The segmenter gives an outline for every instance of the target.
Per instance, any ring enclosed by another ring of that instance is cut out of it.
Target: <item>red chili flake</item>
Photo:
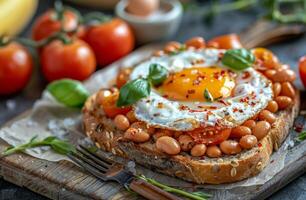
[[[187,75],[185,74],[181,74],[180,77],[185,77]]]
[[[185,97],[186,97],[187,100],[189,97],[188,93]]]
[[[241,109],[238,111],[241,113],[243,113],[243,110]]]
[[[168,98],[170,96],[166,95],[163,95],[164,98]]]
[[[225,106],[230,105],[229,103],[221,99],[222,100],[217,101],[220,103],[224,104]]]
[[[188,110],[189,107],[184,105],[180,105],[179,109],[182,110]]]
[[[249,78],[251,76],[249,72],[247,71],[246,70],[243,74],[242,78],[245,79]]]
[[[162,102],[159,102],[157,106],[159,109],[162,109],[163,107],[164,106]]]
[[[249,101],[249,97],[248,96],[246,97],[242,98],[241,97],[240,102],[243,102],[248,103]]]
[[[238,110],[239,109],[235,107],[234,109],[233,107],[233,112],[237,112]]]
[[[195,92],[195,90],[193,89],[187,90],[187,93],[190,94],[194,94]]]
[[[215,106],[209,106],[210,109],[217,109],[217,107]]]
[[[260,143],[258,143],[258,147],[262,147],[262,144]]]
[[[257,104],[255,102],[251,102],[251,106],[255,107],[254,106]]]

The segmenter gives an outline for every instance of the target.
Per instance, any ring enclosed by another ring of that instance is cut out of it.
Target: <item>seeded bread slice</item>
[[[144,143],[139,143],[129,142],[122,139],[123,131],[117,129],[111,119],[105,117],[103,111],[96,103],[96,95],[92,95],[87,101],[83,109],[83,121],[85,133],[89,137],[95,142],[96,146],[115,155],[131,159],[142,165],[162,173],[200,184],[208,183],[211,184],[217,184],[235,182],[255,175],[262,171],[269,162],[270,157],[273,151],[278,149],[289,133],[289,129],[293,124],[294,119],[298,113],[300,102],[299,92],[297,91],[293,106],[276,114],[277,120],[268,135],[260,141],[258,146],[250,150],[246,150],[234,156],[223,156],[220,158],[210,158],[206,157],[201,159],[191,156],[184,152],[178,155],[172,156],[167,155],[157,150],[152,139]]]

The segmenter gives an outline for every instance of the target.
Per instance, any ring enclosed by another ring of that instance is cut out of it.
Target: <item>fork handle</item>
[[[134,178],[132,182],[131,182],[129,186],[133,191],[150,200],[182,200],[182,199],[176,196],[157,187],[145,181],[140,179]]]

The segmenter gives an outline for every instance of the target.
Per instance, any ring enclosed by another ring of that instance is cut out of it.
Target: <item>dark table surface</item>
[[[211,26],[202,23],[202,17],[191,12],[185,13],[180,29],[171,39],[174,40],[183,41],[193,36],[202,36],[206,38],[210,38],[216,35],[234,32],[239,32],[254,22],[258,13],[258,9],[254,9],[246,12],[234,12],[220,15],[216,18]],[[0,98],[0,125],[22,112],[30,108],[36,99],[40,97],[41,92],[45,85],[43,82],[31,82],[28,86],[22,93],[10,97]],[[274,45],[270,47],[281,59],[285,63],[296,66],[298,58],[303,55],[306,55],[306,36],[285,43]],[[269,199],[275,200],[282,199],[287,199],[302,200],[306,199],[306,174],[304,174],[273,195],[271,195]],[[5,200],[15,200],[19,199],[26,200],[36,200],[47,199],[40,195],[36,194],[25,188],[22,188],[0,179],[0,199]],[[49,0],[40,1],[40,3],[35,18],[47,9],[52,6],[53,2]],[[22,36],[29,36],[32,21],[27,27],[22,34]],[[90,11],[91,9],[74,6],[84,13]]]

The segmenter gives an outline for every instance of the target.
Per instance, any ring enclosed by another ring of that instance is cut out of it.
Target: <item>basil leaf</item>
[[[149,68],[149,73],[148,78],[153,85],[156,86],[157,86],[163,83],[163,81],[167,78],[168,74],[168,72],[166,68],[159,64],[151,64]]]
[[[211,94],[208,89],[205,89],[204,92],[204,97],[208,102],[212,102],[214,99],[212,95]]]
[[[151,89],[150,84],[147,79],[141,78],[137,79],[136,79],[129,82],[122,87],[121,87],[118,101],[117,102],[117,106],[120,107],[130,105],[136,102],[142,98],[149,96]]]
[[[232,50],[227,50],[222,58],[222,63],[227,66],[235,70],[242,70],[252,66],[252,65],[255,61],[255,56],[249,51],[245,49],[230,49]]]
[[[62,103],[67,106],[72,107],[82,107],[89,95],[88,91],[86,89],[81,82],[75,80],[67,79],[60,79],[62,80],[58,80],[51,83],[47,86],[47,89],[53,96],[58,102]]]

